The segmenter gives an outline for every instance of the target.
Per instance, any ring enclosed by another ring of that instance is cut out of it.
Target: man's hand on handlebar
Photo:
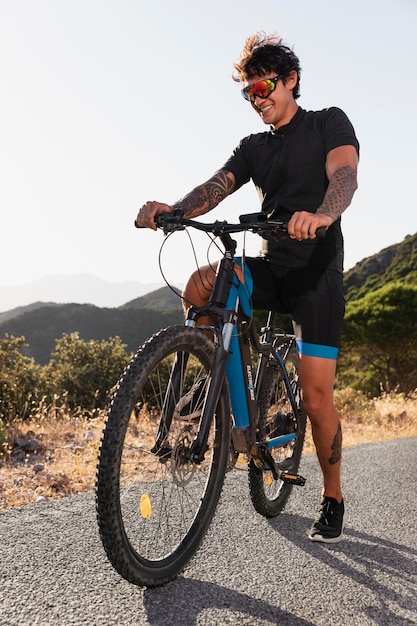
[[[292,239],[296,239],[299,241],[306,239],[314,239],[316,236],[316,232],[318,228],[323,227],[328,228],[332,223],[331,217],[322,214],[318,215],[305,211],[301,211],[299,212],[295,212],[288,223],[288,233]]]
[[[155,201],[148,201],[140,209],[136,219],[136,223],[138,227],[150,228],[156,232],[157,228],[155,221],[155,218],[162,213],[172,213],[174,210],[172,206],[162,203]]]

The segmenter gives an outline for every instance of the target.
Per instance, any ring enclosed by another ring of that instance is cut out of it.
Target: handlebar
[[[284,222],[275,220],[268,220],[266,213],[262,212],[247,214],[239,216],[239,223],[229,223],[226,221],[216,221],[212,223],[201,222],[193,219],[183,217],[183,212],[180,210],[176,210],[172,213],[159,214],[155,219],[156,226],[163,230],[164,234],[178,230],[183,230],[187,227],[191,227],[201,231],[214,234],[216,236],[246,231],[250,231],[257,234],[266,239],[282,239],[288,232],[288,224]],[[327,234],[325,226],[317,228],[316,236],[322,238]],[[135,219],[135,228],[145,228],[138,224]]]

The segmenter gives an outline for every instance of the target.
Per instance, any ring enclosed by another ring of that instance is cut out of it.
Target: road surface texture
[[[377,626],[417,624],[417,437],[388,442],[364,445],[345,450],[343,470],[348,519],[344,541],[331,547],[311,542],[305,536],[318,507],[320,496],[320,474],[315,456],[304,457],[301,470],[307,481],[306,487],[295,487],[285,512],[273,520],[264,519],[255,512],[249,500],[246,472],[236,470],[228,475],[217,513],[202,548],[180,577],[164,587],[149,589],[136,587],[121,579],[108,562],[101,547],[95,519],[94,496],[90,493],[0,512],[1,558],[0,583],[0,625],[11,625],[101,625],[214,626],[226,624],[244,626],[290,625],[317,626]]]

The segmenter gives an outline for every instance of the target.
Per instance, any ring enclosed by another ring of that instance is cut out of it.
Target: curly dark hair
[[[233,79],[238,82],[242,82],[256,76],[262,76],[274,72],[283,77],[283,81],[285,85],[285,78],[289,76],[290,72],[296,70],[298,77],[297,82],[293,90],[294,100],[300,96],[300,77],[301,69],[298,57],[295,54],[292,49],[282,43],[282,39],[276,34],[268,35],[261,31],[247,38],[239,60],[233,65],[236,71],[233,75]]]

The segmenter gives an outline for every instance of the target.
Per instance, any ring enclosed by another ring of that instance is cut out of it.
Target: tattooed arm
[[[315,215],[325,215],[331,218],[331,223],[337,220],[349,205],[357,188],[357,154],[354,146],[344,146],[331,151],[327,157],[326,168],[326,172],[329,180],[329,184],[322,204],[317,211]]]
[[[181,199],[172,205],[161,203],[154,201],[145,203],[141,208],[136,219],[137,223],[142,226],[149,227],[156,231],[156,226],[154,221],[155,217],[161,213],[171,213],[176,209],[180,209],[184,212],[184,216],[188,218],[193,218],[208,212],[214,208],[224,199],[234,191],[235,185],[235,179],[233,174],[224,170],[219,170],[207,181],[195,188]]]
[[[208,212],[214,208],[229,195],[234,191],[235,181],[233,174],[224,170],[219,170],[208,181],[197,187],[173,205],[173,209],[180,209],[184,212],[184,216],[190,218],[198,216]]]
[[[357,186],[357,172],[358,156],[356,150],[353,146],[348,145],[336,148],[328,153],[326,164],[326,172],[329,183],[323,202],[315,214],[303,211],[294,214],[289,223],[289,234],[294,238],[300,240],[310,238],[314,238],[317,228],[323,226],[327,228],[340,217],[343,212],[350,204]]]

